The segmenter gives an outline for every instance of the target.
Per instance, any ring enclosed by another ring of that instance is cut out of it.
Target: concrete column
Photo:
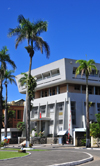
[[[48,115],[48,103],[47,101],[46,108],[46,118]]]
[[[57,94],[59,94],[59,87],[57,85]]]
[[[41,131],[41,123],[42,123],[40,119],[39,124],[39,131]]]
[[[82,101],[82,127],[85,128],[86,128],[86,123],[84,110],[84,101]]]
[[[54,112],[54,125],[53,136],[55,136],[56,132],[56,124],[57,126],[56,121],[56,105],[57,101],[55,101],[55,105]]]
[[[47,136],[48,134],[48,121],[45,121],[45,130],[44,135]]]
[[[37,128],[37,133],[39,133],[39,121],[37,121],[37,127],[36,130]]]
[[[65,128],[65,117],[66,105],[66,97],[64,103],[63,116],[63,131]]]
[[[93,94],[95,95],[95,85],[94,87],[93,91],[94,90]]]
[[[82,84],[80,87],[80,93],[82,93]]]
[[[38,117],[36,118],[39,118],[40,110],[40,102],[38,108],[37,113]]]
[[[49,89],[49,97],[50,95],[50,87]]]
[[[43,81],[43,74],[41,74],[42,78]]]
[[[97,105],[97,101],[95,101],[95,109],[94,113],[95,111],[94,116],[95,121],[96,121],[96,117],[95,114],[98,114]]]
[[[69,88],[67,83],[67,92],[69,91],[68,87]]]
[[[50,70],[50,77],[52,77],[52,74]]]
[[[42,99],[42,89],[40,92],[40,96]]]

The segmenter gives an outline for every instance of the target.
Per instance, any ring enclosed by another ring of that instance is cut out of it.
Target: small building
[[[9,112],[10,111],[14,110],[12,111],[16,111],[15,112],[14,118],[10,119],[8,128],[7,129],[7,138],[9,138],[13,140],[14,141],[9,141],[13,143],[18,142],[18,138],[20,135],[21,137],[22,132],[17,129],[17,123],[19,122],[23,122],[23,117],[24,105],[24,101],[26,100],[20,99],[18,100],[12,101],[7,103],[8,107]],[[2,128],[1,131],[1,139],[2,141],[4,137],[4,133],[5,129],[3,128]],[[5,115],[5,110],[3,110],[3,114]],[[4,127],[4,123],[3,122],[3,126]],[[16,139],[17,141],[15,141]]]

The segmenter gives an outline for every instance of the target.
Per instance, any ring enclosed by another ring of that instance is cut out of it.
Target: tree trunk
[[[0,143],[1,141],[1,134],[2,122],[2,78],[0,81]]]
[[[28,87],[27,85],[26,96],[27,94],[26,99],[26,147],[29,147],[30,139],[30,101],[31,103],[30,98],[28,92]],[[29,69],[28,78],[31,74],[31,70],[32,62],[32,57],[30,57],[30,62]]]
[[[5,137],[7,137],[7,83],[5,83],[6,90],[6,94],[5,107]]]
[[[89,128],[89,107],[88,104],[89,106],[89,101],[88,88],[88,77],[86,75],[86,147],[90,147],[90,141]]]

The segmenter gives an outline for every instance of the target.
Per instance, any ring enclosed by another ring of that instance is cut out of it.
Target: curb
[[[47,166],[72,166],[82,164],[93,160],[94,159],[92,155],[88,153],[84,152],[82,153],[84,153],[90,156],[89,157],[89,158],[84,159],[76,161],[75,161],[64,163],[57,164],[49,165]]]
[[[20,158],[27,157],[32,154],[30,152],[26,152],[28,153],[28,155],[20,157],[17,157],[5,159],[1,159],[0,161],[4,161],[12,159],[16,159]]]
[[[80,149],[93,150],[100,150],[100,148],[80,148],[76,147],[75,149]]]

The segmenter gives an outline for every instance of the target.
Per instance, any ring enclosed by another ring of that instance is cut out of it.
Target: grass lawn
[[[2,159],[6,159],[10,158],[19,157],[25,156],[29,153],[25,153],[11,152],[9,154],[9,151],[0,151],[0,161]]]
[[[10,150],[15,151],[13,150],[17,151],[21,149],[13,148],[3,148],[5,149],[0,149],[1,150]],[[26,150],[29,151],[49,151],[45,149],[34,149],[32,150]]]
[[[48,148],[47,150],[45,149],[34,149],[32,150],[28,150],[31,151],[48,151]]]
[[[17,151],[21,149],[15,148],[3,148],[5,149],[0,149],[1,150],[13,150],[11,151],[16,150]]]

